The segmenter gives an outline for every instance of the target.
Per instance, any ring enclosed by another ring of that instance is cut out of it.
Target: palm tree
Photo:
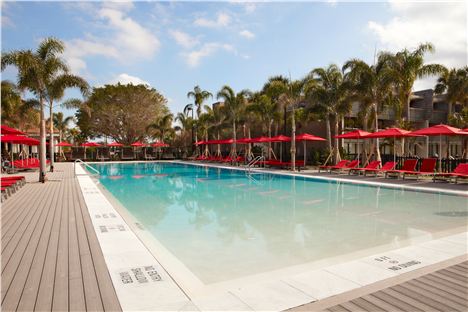
[[[217,99],[222,99],[224,102],[224,109],[229,119],[232,124],[233,134],[233,140],[234,140],[232,153],[232,157],[237,157],[236,144],[237,139],[236,134],[237,131],[236,126],[244,108],[247,101],[247,96],[249,92],[247,90],[243,90],[236,94],[232,88],[226,85],[217,93]]]
[[[335,135],[338,135],[338,121],[351,110],[351,105],[349,89],[349,85],[344,79],[343,74],[337,65],[332,64],[325,68],[315,68],[310,74],[308,79],[312,79],[316,81],[312,86],[306,90],[308,99],[312,102],[314,107],[322,111],[324,115],[327,129],[327,138],[329,142],[329,150],[332,150],[331,129],[333,127]],[[338,146],[338,139],[335,139],[334,146],[335,162],[339,161],[340,157]]]
[[[398,103],[395,107],[396,118],[399,123],[402,124],[402,115],[405,113],[406,120],[410,121],[410,104],[413,85],[417,79],[423,78],[429,76],[438,74],[444,72],[444,67],[438,64],[425,64],[424,59],[425,54],[434,52],[434,46],[430,43],[423,44],[420,44],[413,52],[406,49],[395,54],[385,53],[381,53],[380,57],[388,66],[388,73],[392,78],[397,94]]]
[[[367,130],[367,120],[372,120],[374,131],[378,131],[378,115],[385,105],[392,99],[392,82],[386,63],[386,57],[379,56],[376,64],[370,65],[359,59],[352,59],[345,63],[342,70],[345,71],[345,79],[349,81],[355,94],[361,105],[361,110],[364,116],[364,130]],[[380,149],[378,139],[376,139],[376,160],[381,161]]]
[[[274,121],[278,119],[279,114],[277,109],[277,105],[273,102],[269,96],[260,92],[258,92],[252,95],[251,104],[247,106],[247,112],[251,112],[255,114],[260,121],[267,132],[269,137],[271,138],[271,129]],[[268,157],[271,158],[271,142],[269,142],[269,146]]]
[[[46,102],[50,102],[51,99],[56,100],[55,96],[52,92],[51,84],[53,80],[62,74],[66,74],[68,69],[65,64],[58,56],[64,51],[64,44],[59,40],[51,37],[43,40],[35,51],[29,50],[17,50],[6,53],[2,53],[1,66],[2,72],[9,64],[18,68],[18,87],[22,90],[29,90],[37,99],[40,105],[40,135],[39,156],[40,162],[39,181],[44,183],[46,179],[46,135],[44,111]]]
[[[1,123],[24,130],[31,127],[38,127],[39,123],[39,110],[38,112],[39,104],[36,99],[24,100],[21,97],[20,91],[15,84],[9,81],[1,81]]]
[[[74,120],[73,116],[67,116],[65,119],[62,112],[58,112],[53,114],[53,122],[54,126],[59,132],[59,142],[61,142],[64,134],[67,132],[69,123]],[[59,154],[60,152],[61,151],[59,147]],[[50,119],[49,122],[50,124]]]
[[[47,75],[49,80],[47,83],[47,97],[49,109],[49,116],[53,116],[54,101],[58,101],[63,98],[65,89],[70,88],[79,88],[83,96],[88,95],[89,86],[87,82],[82,78],[78,76],[70,74],[67,65],[58,59],[58,63],[47,69],[51,71]],[[53,129],[54,123],[50,123],[50,136],[49,140],[50,156],[50,171],[54,172],[54,148]]]
[[[159,140],[163,142],[166,138],[166,134],[171,131],[172,127],[173,115],[172,113],[168,113],[160,117],[153,123],[147,126],[146,130],[149,131],[153,130],[154,135],[159,138]]]
[[[453,106],[457,103],[466,103],[468,99],[468,67],[466,66],[463,68],[458,68],[460,69],[453,68],[449,70],[445,68],[440,75],[437,81],[435,88],[435,93],[438,94],[446,93],[446,97],[449,107],[448,111],[448,115],[451,116],[453,112]]]
[[[203,90],[202,90],[198,85],[194,87],[193,91],[188,92],[187,95],[188,99],[192,98],[194,99],[194,103],[196,107],[197,113],[197,118],[199,118],[202,112],[202,107],[204,102],[210,98],[214,97],[213,96],[209,91]]]

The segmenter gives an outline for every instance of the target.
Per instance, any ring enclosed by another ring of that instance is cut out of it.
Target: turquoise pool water
[[[428,240],[436,233],[466,226],[468,210],[468,197],[368,186],[270,174],[254,174],[251,178],[241,171],[205,167],[173,163],[130,163],[126,164],[92,164],[100,173],[100,182],[147,230],[204,283],[212,283],[344,255],[384,245],[398,248],[401,242],[417,239]]]

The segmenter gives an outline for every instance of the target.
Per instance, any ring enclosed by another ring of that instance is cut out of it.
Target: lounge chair
[[[404,163],[402,168],[399,170],[390,170],[385,172],[385,178],[389,177],[390,176],[399,178],[400,176],[400,174],[402,174],[405,172],[411,172],[415,171],[416,166],[418,161],[417,159],[406,159]]]
[[[1,177],[1,199],[2,203],[5,200],[14,193],[21,187],[25,184],[25,180],[24,176],[10,176],[6,177]]]
[[[381,163],[381,161],[371,161],[367,166],[360,168],[353,168],[349,169],[348,174],[350,175],[354,173],[361,174],[359,173],[364,172],[367,170],[372,169],[378,169]]]
[[[454,183],[458,183],[458,179],[468,179],[468,163],[461,163],[455,168],[453,172],[447,173],[436,173],[433,178],[433,181],[440,180],[451,181],[453,177]]]
[[[40,163],[39,159],[35,158],[26,158],[28,159],[24,159],[16,160],[11,163],[14,168],[18,170],[24,170],[37,169],[40,167]],[[50,160],[46,160],[46,164],[47,166],[50,162]]]
[[[367,173],[374,173],[376,177],[379,173],[385,173],[385,172],[393,170],[396,165],[396,162],[390,161],[388,162],[387,162],[379,169],[369,169],[363,168],[360,170],[364,172],[364,176],[367,176]]]
[[[434,175],[437,162],[437,159],[433,158],[429,158],[427,159],[423,159],[422,162],[421,167],[419,171],[403,171],[403,178],[404,180],[407,175],[415,175],[418,180],[420,176]]]
[[[109,147],[100,147],[99,149],[98,147],[96,159],[102,161],[106,161],[111,160],[110,149]]]
[[[69,159],[73,161],[77,160],[78,159],[84,159],[85,156],[84,147],[72,147],[71,151],[71,155]]]
[[[325,165],[319,166],[319,173],[322,170],[329,171],[333,169],[337,169],[345,167],[349,162],[348,160],[342,160],[335,165]]]
[[[155,154],[154,156],[154,151],[153,147],[148,147],[144,148],[144,159],[147,160],[155,160],[156,158]]]
[[[332,172],[336,173],[340,173],[356,168],[359,164],[359,160],[355,160],[351,161],[344,166],[342,167],[334,167],[330,168],[329,172],[332,173]]]
[[[122,152],[121,156],[121,160],[134,160],[135,158],[135,153],[133,147],[123,147],[121,152]]]

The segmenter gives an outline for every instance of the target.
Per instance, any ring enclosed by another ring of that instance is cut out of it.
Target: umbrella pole
[[[392,137],[394,138],[394,148],[393,155],[394,153],[393,158],[395,164],[396,162],[396,136]]]
[[[440,134],[439,137],[439,167],[438,165],[439,169],[439,172],[441,172],[442,164],[441,165],[442,157],[442,138],[441,140],[442,136]]]
[[[303,143],[304,151],[303,149],[304,155],[304,169],[306,166],[306,142],[304,139]]]

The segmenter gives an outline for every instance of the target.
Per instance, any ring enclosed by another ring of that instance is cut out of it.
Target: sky
[[[433,42],[437,51],[427,57],[427,63],[436,62],[449,67],[467,66],[467,6],[465,2],[343,2],[337,1],[315,2],[181,2],[177,1],[155,2],[3,2],[1,6],[2,51],[21,49],[35,49],[42,38],[53,36],[62,40],[67,48],[63,56],[73,73],[84,77],[93,87],[111,83],[145,83],[158,90],[167,98],[169,108],[174,114],[183,110],[184,105],[192,102],[185,96],[196,85],[215,94],[226,84],[238,91],[244,89],[259,90],[270,76],[282,74],[297,79],[302,78],[313,69],[335,63],[340,66],[349,59],[357,57],[372,64],[376,51],[396,51],[403,48],[414,48],[421,42]],[[434,78],[417,81],[415,89],[431,88],[435,82]],[[9,66],[2,74],[2,79],[16,80],[16,70]],[[68,90],[64,99],[79,96],[77,90]],[[74,112],[61,109],[67,116]]]

